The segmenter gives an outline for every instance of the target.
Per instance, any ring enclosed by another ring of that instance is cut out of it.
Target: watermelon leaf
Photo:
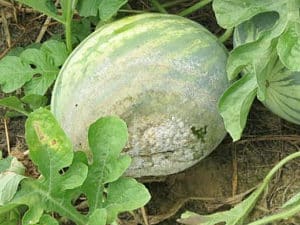
[[[2,206],[11,200],[17,191],[20,182],[25,178],[24,174],[25,172],[25,168],[22,163],[17,160],[16,158],[12,157],[11,156],[10,167],[0,173],[0,206]]]
[[[42,95],[31,94],[29,95],[25,95],[25,96],[21,98],[21,101],[26,104],[33,110],[38,109],[38,108],[46,106],[48,102],[48,98],[47,97]]]
[[[8,93],[12,92],[22,87],[26,82],[31,80],[33,75],[33,70],[30,66],[30,65],[23,62],[20,57],[14,56],[7,56],[0,60],[0,82],[1,88],[3,92]]]
[[[276,11],[282,12],[287,10],[286,4],[292,1],[286,0],[279,0],[275,1],[271,0],[263,0],[265,1],[257,0],[246,0],[242,1],[238,0],[213,0],[213,8],[217,18],[218,23],[223,27],[227,29],[229,28],[233,28],[242,23],[250,19],[254,16],[261,13],[265,12]]]
[[[256,78],[254,74],[248,73],[250,74],[245,75],[239,80],[232,84],[225,92],[222,96],[219,101],[219,111],[224,121],[225,127],[233,139],[233,141],[239,140],[245,127],[249,111],[253,101],[256,95],[257,87],[257,83]]]
[[[118,11],[120,8],[128,2],[128,0],[102,0],[99,6],[99,10],[100,18],[102,21],[107,21],[111,19]]]
[[[40,108],[30,114],[26,122],[26,139],[29,149],[30,158],[37,167],[41,175],[38,179],[27,178],[15,176],[22,172],[14,161],[9,158],[0,161],[1,172],[0,177],[0,215],[7,217],[15,210],[22,205],[26,205],[28,209],[24,212],[22,208],[22,224],[59,224],[56,220],[46,213],[55,212],[79,225],[87,224],[92,225],[107,224],[115,220],[119,212],[135,209],[144,205],[150,198],[149,194],[145,187],[137,182],[132,178],[119,178],[131,162],[129,156],[120,156],[121,151],[127,141],[127,128],[125,122],[116,117],[105,117],[98,120],[92,125],[89,131],[89,139],[93,155],[93,164],[87,165],[87,158],[84,152],[74,152],[70,141],[50,111]],[[89,205],[89,213],[84,215],[77,211],[73,204],[81,194],[86,194]]]
[[[102,208],[103,209],[97,209],[90,215],[89,220],[87,224],[88,225],[105,225],[107,220],[107,213],[106,209]]]
[[[84,17],[93,16],[97,16],[98,12],[98,9],[100,4],[102,0],[78,0],[78,2],[77,7],[80,15]]]
[[[59,225],[58,221],[51,216],[47,214],[43,214],[45,215],[41,215],[43,216],[41,217],[39,222],[38,225]]]
[[[16,96],[11,96],[9,97],[8,97],[0,99],[0,105],[4,107],[8,107],[9,109],[14,110],[22,114],[27,115],[28,115],[28,111],[25,108],[25,107],[24,103],[19,100]]]
[[[45,14],[62,23],[65,23],[65,21],[63,17],[59,15],[58,16],[57,10],[55,6],[54,1],[50,0],[16,0],[19,2],[27,5],[40,12]]]
[[[107,21],[111,19],[117,12],[120,8],[128,2],[128,0],[78,0],[78,10],[81,16],[87,17],[92,16],[99,16],[102,21]]]
[[[128,139],[127,128],[126,124],[123,121],[116,117],[105,117],[98,120],[90,126],[88,133],[89,144],[93,155],[93,162],[89,167],[89,172],[86,180],[81,189],[86,194],[88,201],[91,215],[95,215],[96,211],[102,208],[106,209],[105,213],[102,211],[107,217],[107,223],[112,223],[120,212],[135,209],[147,203],[150,199],[150,195],[145,187],[137,182],[132,178],[119,178],[129,166],[131,161],[130,157],[126,155],[120,156],[120,154]],[[107,194],[108,197],[104,198],[104,190]],[[105,185],[109,183],[106,191],[105,190]]]
[[[299,31],[300,27],[299,22],[300,17],[299,13],[300,5],[300,1],[296,0],[280,0],[276,1],[268,0],[267,1],[251,0],[242,1],[236,0],[214,0],[213,6],[219,24],[225,28],[231,28],[235,27],[234,38],[234,48],[229,55],[227,66],[227,73],[230,80],[236,79],[241,72],[243,80],[243,74],[251,73],[256,77],[257,87],[256,94],[252,95],[253,99],[257,95],[258,99],[266,105],[272,112],[289,121],[300,124],[299,109],[300,109],[299,98],[297,94],[290,95],[292,89],[294,93],[299,93],[300,89],[299,80],[294,72],[300,72],[300,53],[299,49],[300,45],[299,39],[300,35]],[[233,131],[234,128],[228,125],[229,121],[234,121],[237,117],[236,113],[231,115],[225,113],[227,109],[225,104],[221,104],[223,115],[227,115],[225,120],[227,130],[238,139],[244,127],[240,126],[235,135]],[[232,93],[225,92],[223,101],[231,102],[230,98],[234,99],[236,95]],[[248,89],[248,93],[252,93],[253,85]],[[248,109],[245,113],[244,118],[248,115]],[[234,123],[239,125],[239,122]],[[240,92],[236,89],[237,93]]]
[[[2,87],[2,91],[6,93],[12,92],[20,88],[24,85],[25,90],[26,94],[35,94],[44,95],[47,90],[52,84],[56,77],[59,71],[59,67],[63,64],[68,54],[64,43],[54,40],[50,40],[42,44],[40,49],[35,48],[31,48],[25,49],[19,56],[7,56],[3,58],[0,62],[0,84]]]
[[[288,27],[285,31],[280,37],[278,41],[277,49],[280,59],[285,66],[289,69],[293,71],[300,71],[300,23],[297,21],[293,22],[291,22]]]
[[[103,207],[103,198],[104,186],[106,183],[114,181],[122,175],[129,166],[131,161],[128,156],[120,156],[120,154],[127,141],[127,128],[125,123],[116,117],[107,117],[98,120],[89,127],[88,136],[90,148],[93,154],[93,164],[89,168],[88,176],[82,187],[83,192],[86,193],[88,200],[91,213],[98,208]],[[117,167],[110,166],[116,162],[117,161],[119,162]]]
[[[105,207],[108,213],[107,223],[112,223],[117,217],[118,213],[125,211],[131,211],[135,209],[141,207],[139,206],[144,205],[150,200],[150,195],[145,187],[132,178],[121,178],[111,183],[110,183],[107,189],[107,198],[105,202]]]

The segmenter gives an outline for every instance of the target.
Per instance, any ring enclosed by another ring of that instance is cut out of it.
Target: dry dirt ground
[[[233,143],[227,136],[220,146],[208,157],[193,167],[183,172],[163,178],[159,181],[151,181],[146,183],[152,195],[152,200],[146,207],[147,214],[150,224],[171,225],[179,224],[175,221],[185,209],[204,214],[228,209],[242,200],[246,193],[258,184],[272,167],[284,157],[291,153],[299,150],[300,140],[300,127],[282,120],[270,112],[260,103],[256,102],[250,114],[245,133],[240,141]],[[2,17],[0,21],[0,57],[4,56],[10,48],[27,45],[35,41],[45,20],[44,16],[30,12],[18,12],[15,18],[13,10],[2,6],[0,10]],[[300,160],[294,160],[283,168],[272,181],[267,193],[262,198],[251,215],[250,221],[278,210],[278,207],[295,193],[300,192]],[[6,133],[9,135],[10,150],[23,152],[27,150],[24,138],[24,124],[25,118],[21,117],[7,120],[7,132],[5,132],[5,122],[3,118],[5,110],[1,108],[0,139],[0,148],[6,156],[8,147]],[[199,22],[217,35],[222,34],[222,29],[218,27],[211,12],[210,5],[204,9],[193,14],[189,17]],[[300,216],[276,223],[282,225],[300,225]],[[61,32],[60,28],[53,28],[57,24],[53,22],[42,39],[50,37],[53,33]],[[131,216],[124,214],[121,219],[123,224],[138,224],[131,220]],[[7,18],[7,22],[10,35],[10,43],[7,43],[3,15]],[[142,3],[133,4],[136,8],[141,9],[147,8],[147,1],[141,1]],[[31,170],[27,172],[34,176],[35,171],[30,166],[30,161],[25,160]],[[225,44],[230,48],[230,40]],[[188,5],[180,5],[179,9]],[[179,10],[175,6],[173,11]],[[1,93],[0,97],[5,96]]]

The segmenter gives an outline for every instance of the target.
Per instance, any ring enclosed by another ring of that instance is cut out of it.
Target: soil
[[[146,207],[149,223],[163,225],[176,225],[181,213],[188,210],[203,214],[229,209],[243,199],[255,186],[261,182],[270,169],[284,157],[291,153],[299,150],[300,138],[300,126],[291,124],[274,115],[258,102],[255,103],[250,113],[246,129],[241,140],[233,143],[230,137],[226,137],[217,149],[205,159],[186,171],[151,181],[145,183],[152,195],[152,199]],[[250,222],[275,211],[289,198],[300,191],[300,160],[294,160],[277,173],[266,193],[256,206],[249,219]],[[5,109],[1,108],[0,113],[1,119],[0,128],[0,149],[5,157],[8,153],[6,132],[9,136],[10,150],[26,164],[28,169],[27,173],[31,176],[37,176],[36,171],[28,158],[24,153],[27,149],[24,137],[24,128],[25,118],[21,117],[4,120]],[[38,14],[21,12],[14,18],[12,9],[0,5],[8,19],[8,26],[11,36],[11,47],[24,46],[33,43],[39,33],[45,17]],[[219,36],[223,31],[217,24],[212,12],[210,5],[190,15],[190,18],[207,27],[210,31]],[[0,22],[0,56],[5,55],[10,48],[7,43],[4,33],[4,25]],[[138,220],[142,225],[141,213],[137,212],[135,220],[132,220],[131,215],[124,214],[120,218],[121,224],[138,224]],[[295,217],[273,224],[284,225],[293,225],[300,224],[300,215]],[[149,9],[149,2],[140,0],[132,4],[133,9]],[[173,7],[170,12],[177,12],[198,1],[189,1],[189,4],[180,4]],[[60,33],[61,29],[54,29],[50,27],[43,39],[46,39],[55,33]],[[226,46],[231,49],[231,41],[227,40]],[[7,126],[7,133],[5,129],[5,122]],[[5,96],[2,92],[1,98]]]

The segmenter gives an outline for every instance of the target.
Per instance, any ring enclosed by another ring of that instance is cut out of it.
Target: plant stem
[[[68,0],[66,12],[66,20],[64,26],[65,24],[65,30],[66,42],[67,50],[69,54],[72,52],[72,34],[71,29],[72,25],[73,11],[73,1],[69,0]]]
[[[287,210],[282,211],[273,215],[265,217],[261,219],[248,224],[249,225],[261,225],[266,224],[272,222],[276,221],[274,220],[279,220],[283,219],[288,218],[294,215],[300,211],[300,205],[295,205],[297,206],[292,207]],[[292,160],[296,158],[300,157],[300,151],[291,154],[283,159],[278,163],[274,166],[264,179],[261,187],[259,188],[265,189],[268,184],[276,172],[287,163]]]
[[[263,185],[266,186],[276,172],[283,166],[290,161],[298,157],[300,157],[300,151],[298,151],[294,153],[289,155],[283,159],[272,168],[272,169],[267,175],[263,181]]]
[[[156,0],[151,0],[152,5],[160,12],[163,13],[168,14],[168,13],[164,7]]]
[[[228,29],[219,37],[219,41],[223,43],[225,42],[231,37],[233,30],[234,29],[230,28]]]
[[[186,16],[198,10],[208,4],[212,2],[212,0],[203,0],[190,7],[182,11],[177,15],[181,16]]]
[[[130,13],[134,13],[138,14],[148,12],[145,10],[138,10],[124,9],[119,9],[118,12]]]
[[[248,224],[249,225],[260,225],[269,224],[271,222],[275,222],[276,220],[280,220],[290,218],[296,214],[299,213],[300,209],[300,205],[295,205],[297,206],[292,207],[288,210],[282,211],[277,213],[273,215],[267,216],[261,219]]]
[[[171,2],[167,2],[160,5],[165,8],[166,8],[174,6],[181,3],[187,2],[187,0],[175,0]]]

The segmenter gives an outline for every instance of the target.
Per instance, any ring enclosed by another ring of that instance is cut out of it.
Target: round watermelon
[[[273,54],[267,69],[264,75],[264,81],[260,81],[263,87],[265,96],[264,99],[259,99],[267,108],[277,115],[286,120],[300,125],[300,71],[292,71],[286,68],[276,54]],[[234,34],[234,46],[237,47],[241,45],[253,42],[258,40],[264,32],[266,32],[274,26],[279,18],[278,12],[266,12],[255,16],[249,20],[236,27]]]
[[[191,166],[209,154],[222,140],[226,134],[222,120],[217,109],[217,101],[228,85],[225,71],[227,56],[227,51],[218,41],[216,37],[196,22],[174,15],[150,14],[144,14],[136,16],[125,18],[107,25],[94,32],[75,49],[62,68],[55,85],[52,98],[51,109],[67,134],[77,149],[87,149],[87,130],[90,124],[100,117],[108,115],[118,115],[127,122],[129,134],[129,140],[124,152],[129,154],[132,158],[132,163],[126,174],[134,177],[167,175],[181,171]]]

